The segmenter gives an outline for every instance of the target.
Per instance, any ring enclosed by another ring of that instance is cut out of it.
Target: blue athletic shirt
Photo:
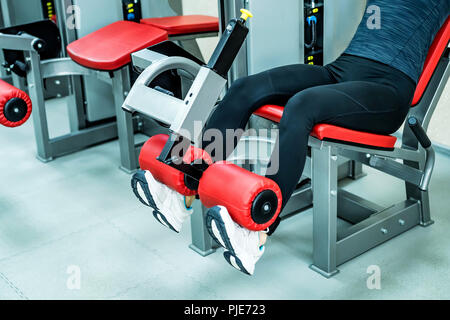
[[[420,76],[430,47],[434,38],[450,14],[450,0],[368,0],[367,10],[351,43],[344,53],[370,59],[380,62],[400,70],[417,83]]]

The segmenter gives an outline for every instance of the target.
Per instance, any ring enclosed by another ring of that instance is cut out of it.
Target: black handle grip
[[[28,68],[27,64],[19,60],[17,60],[10,66],[10,70],[14,73],[20,77],[26,77],[28,69]]]
[[[423,148],[428,149],[432,144],[431,140],[430,140],[422,126],[419,122],[416,117],[413,116],[408,119],[408,122],[409,126],[415,135],[419,142]]]

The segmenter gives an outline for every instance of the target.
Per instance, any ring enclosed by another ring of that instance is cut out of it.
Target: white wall
[[[430,137],[433,141],[446,146],[450,148],[450,91],[450,81],[449,81],[443,93],[429,126],[428,133]]]
[[[217,0],[182,0],[183,10],[183,15],[199,14],[208,15],[218,17],[218,4]],[[211,56],[218,42],[218,37],[213,38],[209,38],[199,39],[198,42],[203,55],[206,61],[207,62]]]

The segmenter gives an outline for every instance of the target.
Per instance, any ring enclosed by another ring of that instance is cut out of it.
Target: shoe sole
[[[131,182],[131,186],[135,195],[141,203],[154,209],[159,211],[159,210],[150,192],[149,186],[145,176],[145,172],[141,170],[139,171],[133,175]],[[139,185],[144,192],[147,201],[144,200],[138,190]]]
[[[212,238],[219,244],[227,250],[235,257],[235,251],[232,245],[229,237],[226,230],[225,223],[222,218],[220,214],[220,207],[213,207],[208,211],[206,221],[206,226],[209,233]],[[213,222],[214,222],[220,234],[216,236],[213,230]]]
[[[251,276],[251,274],[246,270],[241,261],[238,257],[234,255],[229,251],[225,251],[223,255],[224,255],[225,260],[234,268],[249,276]]]
[[[134,174],[131,182],[131,186],[135,195],[139,200],[143,204],[153,209],[153,215],[156,220],[162,225],[168,228],[177,233],[179,233],[168,221],[166,217],[160,211],[156,204],[152,195],[151,194],[149,186],[147,180],[145,176],[145,171],[141,170]],[[147,202],[142,198],[139,192],[139,186],[143,191]]]

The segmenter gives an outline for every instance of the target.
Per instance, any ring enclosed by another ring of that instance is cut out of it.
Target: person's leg
[[[272,155],[272,167],[274,161],[279,161],[278,171],[267,176],[279,184],[283,198],[283,207],[287,204],[302,174],[306,158],[309,137],[314,125],[321,123],[333,124],[351,129],[382,134],[390,134],[394,132],[401,126],[408,112],[410,99],[401,99],[397,91],[391,87],[371,82],[357,81],[316,87],[305,90],[297,94],[288,101],[279,128],[279,139],[274,152],[279,152],[279,155]],[[226,250],[224,256],[228,263],[237,269],[252,276],[256,264],[264,252],[265,236],[259,233],[244,229],[231,220],[226,208],[216,207],[211,210],[211,235],[219,241]],[[269,228],[269,235],[274,232],[280,221],[279,218],[276,223]],[[410,93],[412,98],[413,89]]]
[[[305,89],[317,86],[335,83],[329,72],[325,67],[299,64],[300,65],[292,65],[276,68],[254,75],[240,79],[234,82],[227,94],[214,111],[208,121],[204,129],[204,135],[203,148],[212,154],[214,161],[225,160],[233,151],[239,141],[240,135],[235,132],[243,132],[252,114],[259,108],[267,104],[277,104],[284,105],[292,96]],[[215,136],[208,135],[208,131],[212,129],[221,136],[222,143],[217,143],[223,147],[219,150],[216,149]],[[233,133],[233,141],[226,141],[227,131]]]
[[[283,207],[286,205],[295,189],[301,176],[305,165],[308,142],[310,134],[316,124],[325,123],[356,130],[381,134],[390,134],[396,131],[402,124],[409,109],[409,101],[400,98],[395,89],[389,86],[371,82],[353,81],[312,88],[299,93],[289,100],[285,108],[284,114],[279,126],[279,136],[277,149],[280,154],[271,158],[278,160],[278,171],[268,176],[280,186],[283,198]],[[269,235],[275,231],[280,221],[279,219],[270,229]]]
[[[271,70],[249,77],[237,81],[233,86],[210,118],[204,132],[209,129],[216,129],[225,135],[227,130],[243,129],[247,123],[253,111],[266,103],[284,103],[298,91],[314,86],[332,83],[332,79],[328,70],[322,67],[299,65],[292,65]],[[133,176],[132,185],[135,194],[140,201],[151,208],[155,217],[159,222],[173,230],[179,232],[183,223],[192,213],[191,207],[196,197],[184,197],[155,180],[149,171],[140,171]],[[224,160],[227,155],[225,140],[220,152],[214,160]],[[204,146],[207,151],[207,141]],[[228,152],[231,153],[235,146]]]

